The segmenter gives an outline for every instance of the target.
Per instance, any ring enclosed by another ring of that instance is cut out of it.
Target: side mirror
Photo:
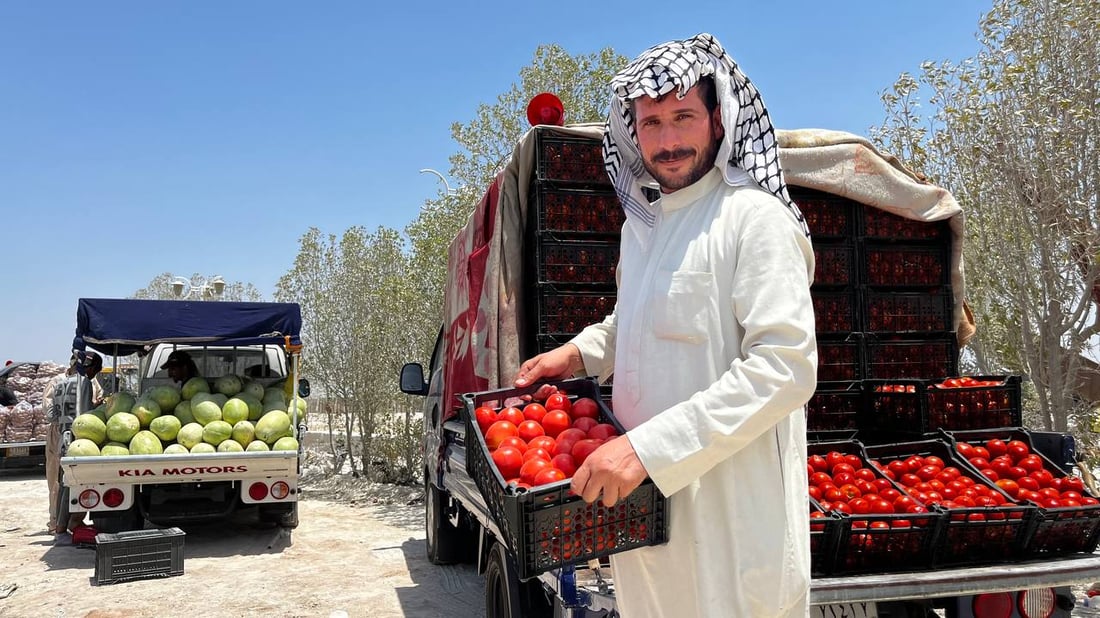
[[[402,367],[400,377],[400,390],[406,394],[415,395],[427,395],[428,391],[428,386],[424,379],[423,368],[419,363],[407,363]]]
[[[311,391],[310,386],[308,379],[302,378],[298,380],[298,392],[299,396],[303,398],[308,397]]]

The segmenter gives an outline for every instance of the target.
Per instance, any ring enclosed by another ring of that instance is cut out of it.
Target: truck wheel
[[[438,565],[459,563],[465,561],[468,557],[472,533],[453,525],[446,515],[446,496],[444,491],[434,486],[425,474],[425,519],[427,555],[430,562]]]
[[[260,505],[258,514],[261,521],[270,523],[274,523],[281,527],[289,529],[297,528],[299,524],[298,509],[298,502],[296,501],[288,504],[270,505]]]
[[[112,513],[92,513],[92,523],[98,532],[114,533],[133,530],[140,530],[144,528],[144,519],[137,505],[135,504],[125,511]]]
[[[495,542],[490,552],[485,572],[486,589],[486,618],[553,618],[554,608],[542,587],[541,581],[533,578],[527,582],[520,582],[514,563],[501,542]]]

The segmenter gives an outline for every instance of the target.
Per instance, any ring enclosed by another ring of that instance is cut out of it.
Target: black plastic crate
[[[826,575],[835,561],[837,546],[841,533],[841,527],[845,523],[839,514],[832,512],[825,512],[817,501],[810,496],[809,500],[810,520],[810,541],[811,575]]]
[[[856,236],[857,229],[857,219],[862,206],[858,203],[845,198],[815,190],[791,185],[787,187],[791,197],[804,217],[813,239],[850,239]]]
[[[818,339],[818,380],[824,382],[852,381],[864,378],[862,344],[857,340],[850,340],[838,341]]]
[[[547,129],[536,129],[536,150],[537,180],[542,181],[551,181],[589,185],[601,185],[610,186],[610,180],[606,170],[602,150],[602,141],[598,138],[588,138],[576,136],[565,136],[553,133]]]
[[[591,285],[614,287],[616,283],[616,271],[619,255],[619,241],[568,240],[549,236],[539,236],[535,247],[537,282],[541,284],[555,284],[564,286]]]
[[[984,429],[994,427],[1017,427],[1022,425],[1021,378],[1017,375],[1003,376],[967,376],[977,384],[969,386],[945,387],[943,379],[929,383],[926,392],[928,403],[928,430],[942,429],[953,430]]]
[[[815,264],[814,285],[852,285],[856,283],[858,275],[855,244],[836,244],[814,243]]]
[[[861,234],[868,239],[912,242],[929,241],[950,241],[950,229],[947,221],[926,222],[913,220],[870,206],[863,208],[862,227]]]
[[[863,268],[862,282],[874,286],[902,286],[925,287],[950,285],[950,248],[946,245],[936,245],[932,246],[883,244],[868,242],[863,244],[863,256],[860,262]]]
[[[861,384],[864,404],[858,415],[858,428],[868,433],[879,434],[903,434],[922,435],[927,431],[927,400],[925,394],[925,380],[909,379],[895,380],[864,380]]]
[[[871,337],[866,338],[866,379],[937,378],[958,375],[958,347],[954,333],[947,333],[916,339],[886,339]]]
[[[584,233],[596,235],[618,235],[625,221],[625,213],[614,191],[564,188],[544,183],[534,185],[533,191],[537,212],[537,231],[556,233]]]
[[[941,332],[954,330],[953,314],[954,300],[950,286],[939,286],[930,289],[918,291],[905,291],[864,288],[861,295],[862,311],[866,325],[865,330],[872,332],[906,333],[923,332]]]
[[[897,471],[891,468],[897,462],[904,464],[913,456],[938,457],[943,463],[942,471],[953,468],[971,480],[970,487],[981,485],[991,500],[996,499],[999,503],[977,506],[947,506],[946,500],[953,496],[945,489],[941,492],[943,500],[920,501],[920,493],[908,493],[928,508],[942,509],[945,514],[939,537],[936,539],[933,562],[937,566],[978,564],[1014,561],[1022,555],[1039,510],[1033,506],[1015,500],[957,455],[952,444],[938,438],[917,441],[864,446],[866,456],[897,475]],[[919,475],[923,470],[910,469],[909,474]],[[935,479],[950,487],[950,482],[937,477]],[[899,482],[904,492],[909,485]]]
[[[572,290],[551,286],[539,286],[537,293],[537,312],[539,328],[538,335],[551,335],[576,334],[589,325],[603,321],[614,309],[616,298],[615,289],[597,290]]]
[[[96,562],[94,578],[97,585],[109,584],[138,579],[182,575],[184,571],[184,561],[183,550],[185,533],[179,528],[138,530],[115,533],[97,533],[96,538]]]
[[[862,330],[858,320],[859,314],[858,309],[859,305],[858,294],[854,288],[838,289],[822,289],[815,286],[811,290],[811,297],[814,309],[816,332],[820,335],[845,335]]]
[[[534,393],[542,383],[527,387],[463,394],[463,415],[466,432],[467,469],[487,503],[490,513],[515,555],[519,579],[528,579],[549,570],[577,564],[627,550],[666,542],[668,533],[667,500],[648,478],[625,499],[611,507],[605,507],[598,501],[589,505],[571,491],[569,479],[529,489],[509,487],[492,461],[490,452],[474,418],[474,411],[478,406],[487,405],[499,408],[510,400]],[[613,424],[623,433],[623,428],[603,402],[599,385],[594,379],[583,378],[549,382],[573,398],[590,397],[599,404],[599,421]]]
[[[926,570],[932,568],[937,544],[945,515],[939,511],[930,508],[927,512],[879,513],[842,513],[836,552],[832,563],[824,566],[823,573],[830,576],[864,573],[883,573],[901,570]],[[864,447],[858,440],[811,443],[807,445],[808,455],[827,457],[831,451],[858,457],[862,468],[870,469],[876,480],[883,479],[896,492],[901,493],[901,488],[891,481],[883,472],[872,465],[865,454]]]
[[[1100,505],[1093,504],[1084,505],[1052,507],[1039,505],[1034,529],[1024,548],[1024,558],[1048,557],[1077,553],[1094,553],[1100,543]],[[945,432],[953,442],[953,448],[957,451],[960,442],[987,448],[990,441],[997,439],[1006,443],[1013,440],[1023,441],[1028,447],[1029,452],[1038,455],[1045,471],[1056,478],[1069,475],[1065,469],[1055,463],[1036,447],[1031,433],[1022,428],[998,428],[990,429]],[[1083,483],[1078,493],[1093,500],[1097,499]]]
[[[862,405],[862,393],[859,382],[850,382],[818,382],[817,389],[806,405],[806,414],[807,430],[815,432],[826,431],[843,431],[858,429],[857,418]]]

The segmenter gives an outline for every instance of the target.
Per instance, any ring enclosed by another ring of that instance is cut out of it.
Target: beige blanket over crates
[[[460,394],[510,387],[521,362],[535,353],[521,334],[529,332],[528,322],[538,318],[527,314],[528,295],[535,289],[523,281],[524,258],[534,248],[525,246],[525,225],[533,205],[528,203],[536,162],[535,131],[530,131],[518,143],[516,149],[449,248],[449,280],[444,303],[444,334],[447,378],[444,399],[453,405],[445,407],[444,416],[453,416],[460,405]],[[827,192],[918,221],[948,220],[952,234],[951,273],[956,331],[959,344],[964,346],[976,329],[965,302],[962,251],[963,219],[961,208],[949,191],[921,180],[894,157],[880,152],[865,138],[845,132],[815,129],[777,130],[782,167],[788,184]],[[602,123],[542,129],[564,136],[603,138]]]

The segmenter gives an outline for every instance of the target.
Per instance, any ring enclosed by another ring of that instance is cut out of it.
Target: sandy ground
[[[289,533],[258,523],[253,516],[221,524],[185,527],[183,575],[139,580],[107,585],[95,585],[96,549],[54,545],[54,537],[45,532],[47,492],[43,476],[0,472],[0,598],[0,617],[36,618],[229,617],[248,616],[350,618],[484,616],[484,583],[472,566],[432,566],[425,557],[422,494],[418,488],[370,485],[347,479],[304,484],[299,527]]]

